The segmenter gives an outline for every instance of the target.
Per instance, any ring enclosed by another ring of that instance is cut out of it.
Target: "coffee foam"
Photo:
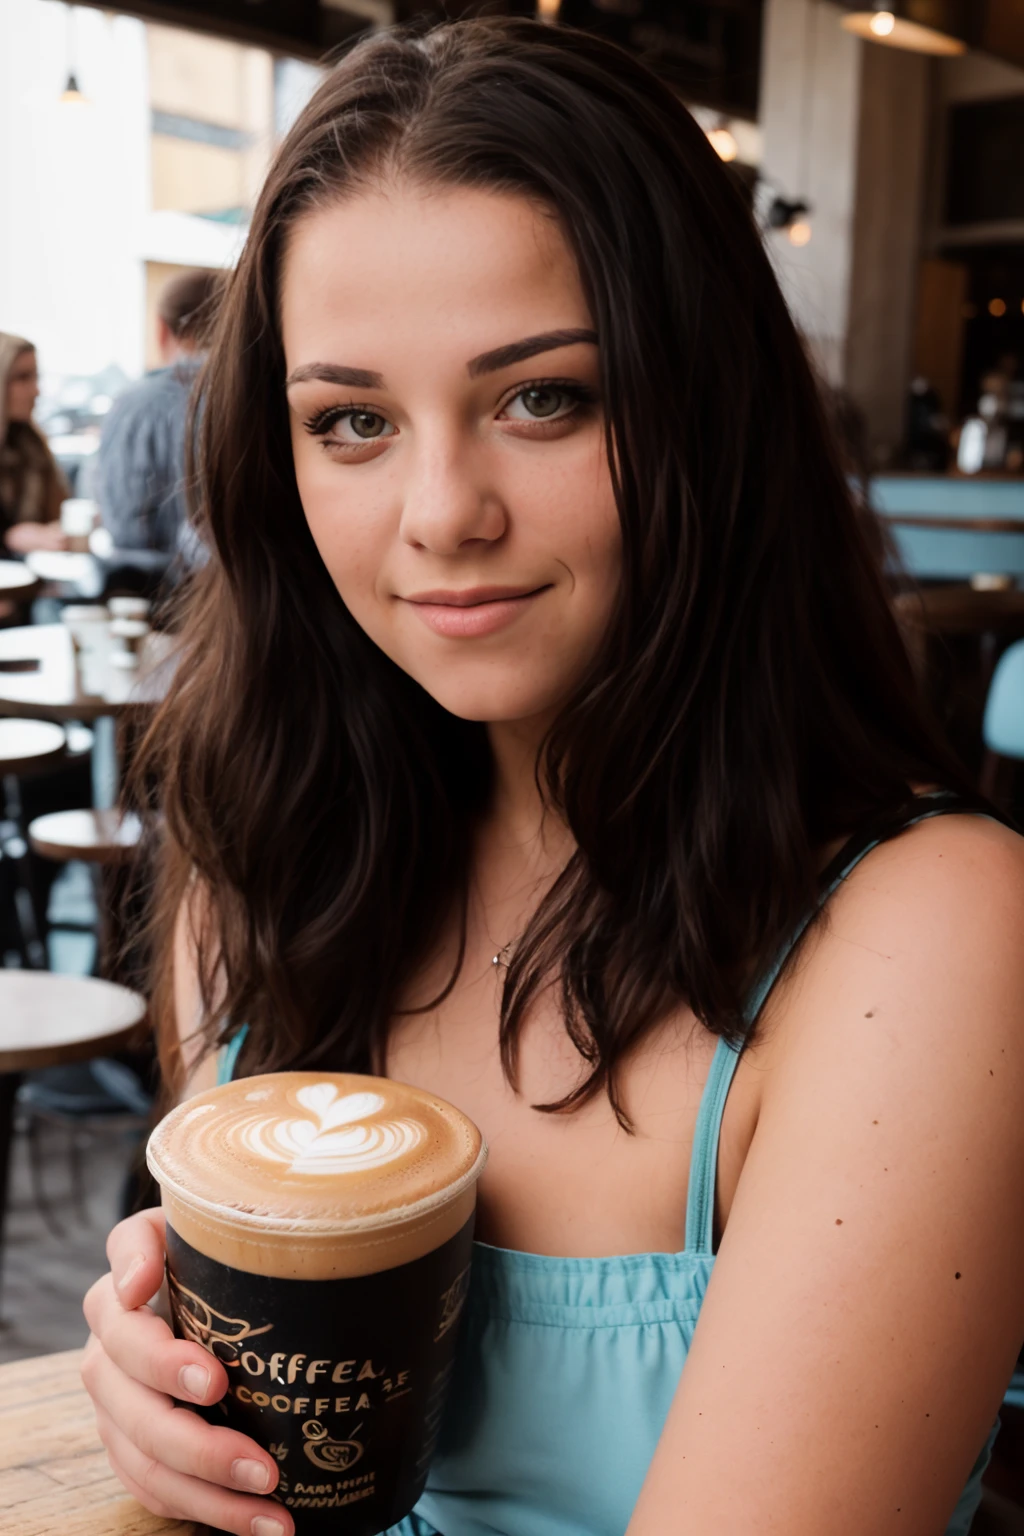
[[[241,1079],[198,1095],[173,1110],[153,1131],[146,1154],[150,1169],[161,1186],[163,1209],[183,1240],[220,1262],[257,1274],[313,1279],[369,1273],[411,1261],[447,1240],[469,1219],[487,1151],[477,1128],[457,1109],[434,1095],[385,1079],[347,1074],[292,1072]]]

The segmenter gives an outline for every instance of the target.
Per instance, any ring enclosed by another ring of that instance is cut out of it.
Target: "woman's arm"
[[[926,823],[871,854],[838,895],[791,978],[781,987],[767,1022],[765,1099],[686,1367],[627,1536],[759,1536],[774,1531],[790,1536],[940,1536],[994,1419],[1024,1332],[1024,842],[991,822],[961,818]]]
[[[23,554],[38,550],[62,550],[68,547],[68,537],[63,532],[58,522],[29,522],[17,522],[9,527],[4,534],[4,542],[8,550],[15,553]]]

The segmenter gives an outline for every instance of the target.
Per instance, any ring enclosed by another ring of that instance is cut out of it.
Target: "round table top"
[[[60,623],[0,628],[0,713],[60,721],[70,719],[88,722],[102,716],[118,714],[128,706],[158,703],[167,689],[174,666],[164,659],[152,669],[144,667],[129,689],[124,687],[124,674],[109,670],[101,694],[83,694],[70,632]]]
[[[69,550],[35,550],[25,555],[25,564],[39,580],[62,588],[65,596],[76,596],[80,600],[95,600],[103,588],[103,573],[100,564],[92,553]]]
[[[0,774],[26,774],[51,765],[66,754],[66,738],[64,730],[58,724],[36,719],[9,719],[0,719]]]
[[[133,815],[122,817],[118,810],[75,809],[46,814],[34,819],[29,826],[29,839],[35,851],[45,857],[60,861],[77,860],[107,865],[125,863],[130,859],[138,843],[141,829],[138,818]]]
[[[146,1000],[122,986],[99,979],[28,970],[0,969],[0,1072],[18,1072],[74,1062],[108,1054],[126,1045],[146,1011]]]
[[[39,578],[22,562],[0,559],[0,596],[15,598],[18,602],[27,600],[38,588],[40,584]]]

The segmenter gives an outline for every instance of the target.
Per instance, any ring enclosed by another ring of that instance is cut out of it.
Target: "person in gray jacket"
[[[223,283],[222,273],[191,269],[170,281],[160,295],[157,320],[162,366],[150,372],[118,397],[106,420],[98,453],[96,492],[102,519],[117,549],[160,551],[194,566],[201,557],[197,539],[188,522],[185,477],[185,442],[191,396],[204,356],[204,350]]]

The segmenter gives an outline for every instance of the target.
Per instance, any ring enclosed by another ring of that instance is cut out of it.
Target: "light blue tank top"
[[[624,1536],[683,1369],[714,1263],[713,1226],[718,1145],[724,1107],[740,1054],[724,1041],[718,1042],[700,1104],[691,1156],[684,1251],[595,1258],[558,1258],[476,1244],[450,1402],[425,1492],[415,1511],[384,1536]],[[999,1425],[998,1420],[980,1454],[945,1535],[966,1536],[981,1498],[981,1481]],[[748,1001],[746,1019],[753,1024],[808,916]],[[229,1081],[243,1037],[238,1034],[221,1055],[219,1081]],[[822,895],[823,902],[878,840],[861,845]],[[939,795],[914,821],[958,807]]]

